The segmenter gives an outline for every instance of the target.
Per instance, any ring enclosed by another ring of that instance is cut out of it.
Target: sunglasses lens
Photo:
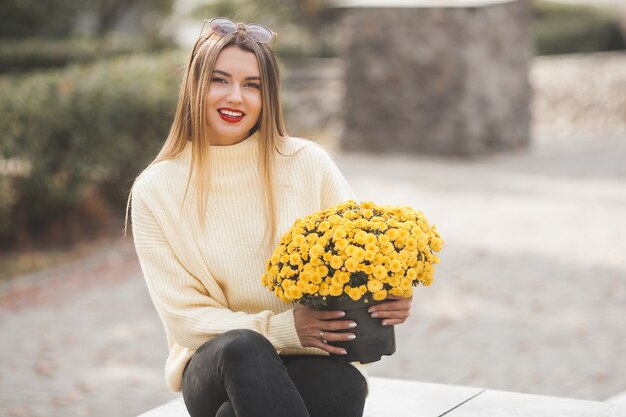
[[[224,35],[235,33],[237,30],[237,23],[229,19],[217,18],[210,21],[210,28],[215,32]]]
[[[247,26],[247,32],[250,37],[256,41],[260,43],[269,43],[272,38],[272,32],[267,28],[261,25],[256,24],[252,24]]]

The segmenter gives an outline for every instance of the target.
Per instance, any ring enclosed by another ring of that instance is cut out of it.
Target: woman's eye
[[[252,88],[260,89],[260,85],[256,83],[249,83],[245,85]]]
[[[222,78],[217,77],[213,77],[211,80],[212,82],[225,83],[226,83],[226,80]]]

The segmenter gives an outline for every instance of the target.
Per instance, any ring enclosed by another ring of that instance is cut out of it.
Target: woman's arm
[[[203,283],[182,264],[170,244],[148,202],[155,194],[143,184],[133,189],[132,212],[133,235],[138,256],[150,295],[167,332],[173,337],[177,344],[194,350],[212,338],[233,329],[248,329],[256,331],[267,337],[277,350],[302,347],[295,329],[293,309],[276,314],[268,310],[255,314],[231,311],[223,302],[223,296],[213,296]],[[214,281],[213,277],[203,276],[203,281]]]

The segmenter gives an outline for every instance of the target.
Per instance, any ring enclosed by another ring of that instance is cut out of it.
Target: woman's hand
[[[333,354],[344,355],[347,353],[344,349],[333,346],[325,342],[348,341],[354,340],[356,336],[352,333],[339,333],[333,332],[339,330],[356,328],[356,322],[349,320],[333,320],[345,316],[344,311],[322,311],[316,310],[306,307],[295,309],[294,314],[295,327],[302,347],[314,347],[319,348]]]
[[[412,297],[407,298],[399,297],[392,297],[387,298],[390,301],[386,301],[371,307],[368,310],[372,317],[381,319],[382,320],[381,324],[385,326],[404,323],[409,316],[412,301]]]

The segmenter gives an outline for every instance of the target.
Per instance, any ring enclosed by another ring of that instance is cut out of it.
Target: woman
[[[354,328],[356,323],[341,319],[343,311],[322,312],[283,303],[260,284],[265,263],[281,236],[297,218],[353,198],[351,189],[327,153],[312,142],[286,136],[280,102],[278,65],[269,44],[276,34],[259,24],[244,25],[224,18],[212,19],[209,33],[200,36],[191,53],[182,82],[175,117],[168,136],[159,154],[137,179],[131,191],[133,231],[136,249],[152,300],[163,322],[169,347],[165,373],[169,389],[182,392],[190,416],[293,416],[362,416],[367,382],[357,367],[331,359],[328,354],[342,355],[346,353],[331,342],[353,340],[355,335],[335,331]],[[409,316],[410,299],[397,299],[379,305],[374,313],[389,325],[401,323]]]

